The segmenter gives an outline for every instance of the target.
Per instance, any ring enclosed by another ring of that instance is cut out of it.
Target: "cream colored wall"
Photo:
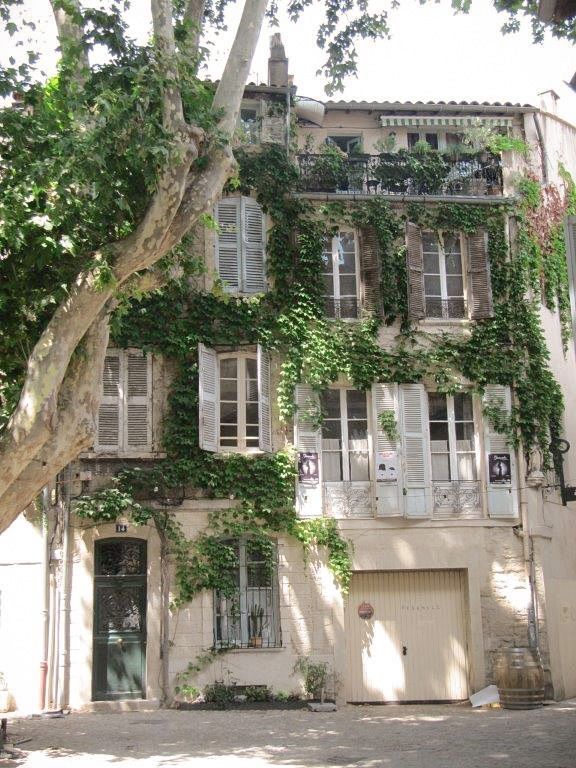
[[[41,639],[42,635],[42,554],[43,546],[41,528],[37,522],[32,523],[22,514],[0,537],[0,670],[4,675],[16,707],[23,711],[38,711],[40,684]]]

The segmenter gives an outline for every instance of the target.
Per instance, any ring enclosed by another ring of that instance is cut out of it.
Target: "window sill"
[[[469,325],[473,321],[469,318],[424,318],[420,320],[421,324],[436,326],[440,326],[453,325],[459,327],[465,327]]]
[[[130,459],[134,460],[138,459],[143,460],[164,459],[168,455],[163,451],[152,451],[148,450],[144,451],[103,451],[91,451],[81,453],[78,458],[83,459],[97,460],[108,459]]]
[[[285,646],[278,646],[276,647],[265,647],[255,648],[257,647],[236,648],[216,647],[214,650],[235,654],[249,653],[250,654],[257,652],[258,653],[264,652],[265,653],[277,653],[285,650]]]

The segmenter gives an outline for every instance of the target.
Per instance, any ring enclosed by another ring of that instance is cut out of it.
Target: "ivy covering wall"
[[[289,422],[294,410],[294,386],[303,381],[319,392],[343,375],[358,389],[366,390],[375,382],[417,382],[427,378],[442,392],[453,392],[464,386],[480,394],[487,383],[513,386],[517,399],[510,419],[498,425],[526,452],[536,446],[549,458],[550,432],[561,433],[562,393],[549,368],[549,356],[539,319],[540,301],[559,309],[566,330],[567,277],[557,228],[551,230],[549,243],[536,242],[534,214],[541,202],[531,181],[524,183],[520,204],[498,201],[488,205],[446,202],[397,205],[378,197],[360,201],[340,201],[318,205],[290,193],[296,189],[298,175],[280,147],[271,144],[258,153],[239,154],[239,172],[231,187],[247,195],[254,191],[271,222],[267,243],[267,265],[272,288],[268,293],[239,299],[216,288],[210,293],[191,290],[188,276],[204,255],[190,252],[187,274],[150,298],[129,301],[115,320],[114,341],[119,347],[133,346],[171,358],[178,364],[164,427],[164,446],[169,458],[148,469],[121,471],[116,487],[79,501],[77,513],[95,519],[115,519],[118,506],[139,523],[153,518],[172,540],[177,566],[176,603],[186,602],[201,589],[233,590],[228,575],[235,555],[226,540],[246,533],[266,541],[270,535],[285,533],[296,537],[306,546],[327,546],[328,562],[344,592],[350,581],[350,554],[335,521],[327,518],[305,521],[297,519],[294,511],[295,457],[288,449],[271,455],[211,454],[198,448],[198,343],[236,347],[259,343],[281,363],[276,405],[282,421]],[[429,333],[408,321],[404,229],[407,220],[427,229],[469,233],[486,229],[495,315],[459,333]],[[382,312],[351,323],[326,318],[321,295],[322,250],[324,237],[346,224],[376,232],[380,263]],[[197,487],[216,498],[235,498],[237,507],[210,514],[209,527],[192,542],[186,541],[174,517],[136,502],[135,498],[154,498],[160,488],[168,495],[175,486]],[[382,348],[377,341],[383,324],[396,331],[394,343]],[[508,218],[513,222],[514,248],[509,247]],[[573,186],[570,179],[567,200],[574,201]]]

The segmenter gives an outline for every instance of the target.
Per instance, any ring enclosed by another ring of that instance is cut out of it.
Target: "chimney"
[[[268,85],[283,87],[287,87],[289,83],[288,76],[288,60],[286,57],[284,47],[279,33],[272,34],[270,45],[270,55],[268,63]]]

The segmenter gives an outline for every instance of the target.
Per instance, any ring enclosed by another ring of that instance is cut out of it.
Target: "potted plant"
[[[249,620],[249,633],[250,637],[249,642],[250,647],[262,647],[264,622],[264,608],[258,604],[254,604],[250,609]]]
[[[335,145],[326,144],[321,146],[318,154],[309,156],[306,163],[305,180],[306,186],[312,191],[320,191],[333,192],[337,190],[347,188],[348,183],[347,166],[347,155]]]

